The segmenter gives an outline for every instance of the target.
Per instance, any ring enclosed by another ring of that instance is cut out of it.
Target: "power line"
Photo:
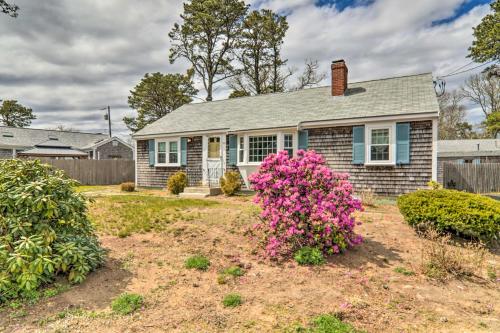
[[[467,64],[460,67],[445,75],[446,76],[453,74],[458,71],[474,63],[474,61],[472,61],[468,63]]]
[[[492,61],[487,62],[474,67],[469,69],[458,72],[453,73],[453,72],[450,74],[442,76],[439,76],[439,78],[443,78],[460,74],[470,71],[471,71],[480,67],[490,64],[494,62],[496,62],[496,60],[492,60]]]

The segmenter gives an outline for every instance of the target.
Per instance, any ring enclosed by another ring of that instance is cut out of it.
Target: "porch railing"
[[[221,167],[217,168],[199,167],[187,167],[186,171],[188,178],[188,186],[207,186],[211,188],[218,187],[220,186],[220,178],[224,173],[224,169]]]

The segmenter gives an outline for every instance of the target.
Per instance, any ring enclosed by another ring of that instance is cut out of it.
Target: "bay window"
[[[267,135],[263,136],[249,136],[248,162],[252,163],[257,162],[262,162],[268,155],[273,153],[277,153],[277,135]]]

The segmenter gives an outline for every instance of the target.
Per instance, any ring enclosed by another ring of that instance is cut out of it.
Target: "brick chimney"
[[[346,65],[344,60],[336,60],[332,62],[331,67],[331,78],[332,82],[331,86],[332,92],[332,96],[340,96],[344,95],[345,91],[347,90],[348,74],[348,69]]]

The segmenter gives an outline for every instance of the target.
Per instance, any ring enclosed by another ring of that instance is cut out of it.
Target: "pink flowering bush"
[[[357,223],[352,215],[357,210],[361,210],[361,202],[352,196],[353,189],[351,184],[348,180],[348,174],[336,173],[327,167],[322,156],[312,151],[299,150],[296,157],[289,157],[286,151],[282,151],[277,154],[271,154],[262,163],[260,169],[249,177],[251,186],[257,193],[254,201],[262,206],[261,222],[255,226],[256,231],[260,231],[263,237],[265,245],[265,253],[270,257],[287,255],[304,246],[316,247],[326,254],[338,253],[352,246],[362,242],[362,237],[354,232],[354,228]]]

